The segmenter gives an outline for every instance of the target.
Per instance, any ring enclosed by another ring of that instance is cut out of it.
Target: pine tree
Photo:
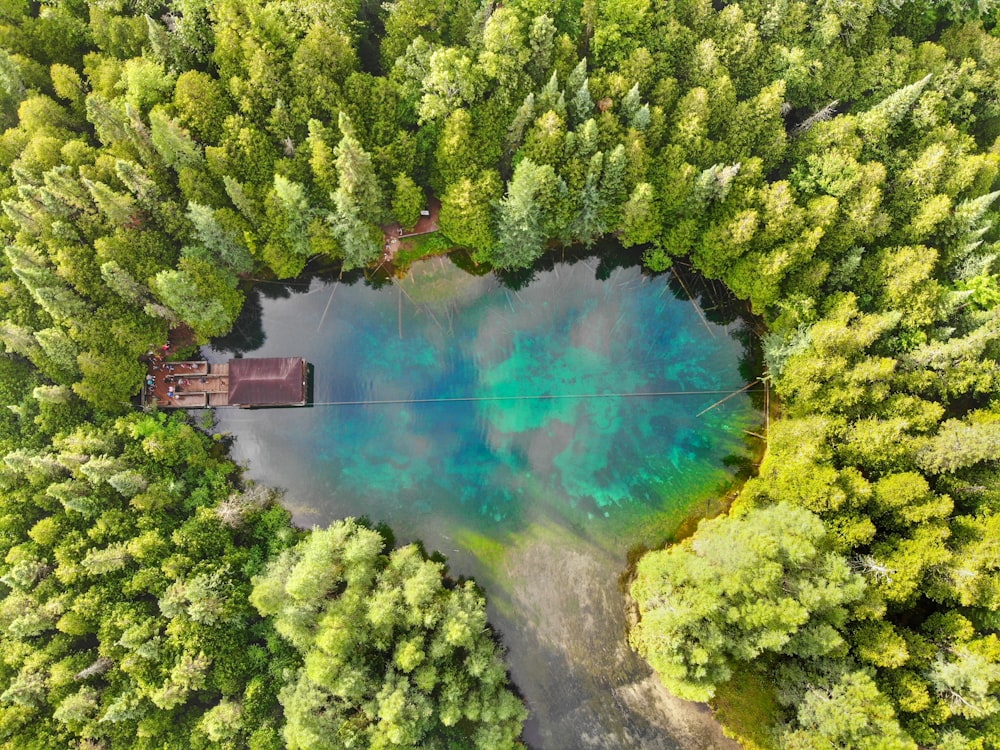
[[[434,51],[430,57],[430,69],[423,82],[423,94],[419,107],[420,122],[424,123],[436,120],[456,110],[472,103],[478,98],[480,88],[479,75],[471,59],[460,50],[455,48],[442,48]]]
[[[185,167],[199,167],[203,162],[203,155],[201,147],[179,123],[168,115],[165,110],[156,106],[150,113],[151,139],[156,150],[166,165],[178,171]]]
[[[553,71],[549,79],[537,97],[535,110],[536,112],[543,113],[551,110],[565,117],[565,103],[562,97],[562,92],[559,86],[558,74],[557,71]]]
[[[574,124],[578,125],[586,121],[593,115],[594,109],[594,103],[590,93],[589,82],[586,78],[576,91],[569,105]]]
[[[77,211],[83,211],[89,209],[93,204],[90,197],[75,174],[74,168],[64,164],[48,170],[44,176],[44,183],[50,194],[67,206]]]
[[[559,179],[550,164],[539,165],[526,158],[518,164],[508,185],[506,196],[500,201],[498,215],[497,243],[491,256],[492,264],[502,269],[524,268],[532,264],[544,251],[547,235],[547,224],[551,217],[546,215],[545,205],[550,203],[560,189]]]
[[[476,146],[471,117],[467,110],[459,109],[450,114],[445,121],[435,154],[434,187],[439,194],[443,194],[448,186],[464,177],[471,177],[478,172]]]
[[[312,118],[307,125],[309,133],[307,141],[310,156],[309,163],[315,183],[319,189],[328,194],[335,190],[337,178],[335,168],[335,159],[333,149],[327,144],[327,132],[322,123]]]
[[[130,124],[128,118],[123,109],[116,104],[109,102],[98,94],[92,93],[87,97],[86,102],[87,120],[92,123],[98,136],[105,145],[111,146],[117,143],[127,143],[130,139]]]
[[[889,699],[879,691],[878,687],[868,674],[858,671],[845,674],[832,684],[819,686],[810,686],[797,710],[798,729],[787,731],[782,735],[782,746],[796,750],[818,750],[831,747],[877,747],[883,750],[916,750],[917,745],[901,728]]]
[[[471,250],[474,258],[479,262],[488,260],[495,241],[493,225],[493,207],[499,200],[502,189],[502,184],[497,172],[483,171],[475,181],[465,178],[451,185],[442,198],[442,205],[439,218],[440,230],[455,243]]]
[[[237,273],[247,273],[253,269],[254,262],[247,248],[220,224],[211,208],[192,201],[188,205],[187,215],[194,227],[199,242],[217,260]]]
[[[504,164],[509,166],[513,156],[522,144],[526,130],[535,118],[535,98],[533,93],[529,93],[518,109],[508,129],[505,143]]]
[[[365,265],[378,257],[381,245],[381,232],[376,222],[381,213],[381,195],[370,156],[361,146],[356,137],[350,120],[346,114],[341,113],[339,125],[343,136],[335,150],[338,186],[332,197],[334,205],[331,224],[344,258],[345,270]]]
[[[45,328],[35,332],[35,337],[48,359],[54,366],[58,375],[52,379],[65,383],[73,380],[79,372],[77,364],[78,347],[65,330],[59,327]]]
[[[5,50],[0,49],[0,117],[5,129],[16,124],[16,114],[18,106],[25,97],[27,92],[19,66]]]
[[[131,223],[137,215],[137,208],[134,199],[129,195],[117,192],[103,182],[82,178],[80,182],[86,187],[98,208],[111,224],[116,227],[123,226]]]
[[[930,439],[920,452],[918,458],[921,468],[932,474],[955,471],[985,461],[995,461],[1000,458],[1000,416],[989,412],[973,412],[965,420],[951,419],[944,422],[936,435]]]
[[[567,78],[565,90],[571,92],[575,92],[588,81],[588,69],[587,60],[585,57],[580,59]]]
[[[603,164],[603,155],[599,152],[592,157],[583,187],[577,199],[574,213],[569,229],[571,237],[576,241],[580,241],[586,246],[591,246],[597,238],[604,234],[606,228],[602,222],[602,197],[599,187]]]
[[[162,302],[193,328],[200,341],[205,342],[211,337],[221,335],[229,331],[242,306],[244,298],[232,276],[202,261],[182,257],[177,269],[161,271],[153,280],[153,287]]]
[[[922,79],[897,90],[870,109],[859,116],[857,125],[866,142],[872,147],[878,146],[909,113],[931,80],[933,75],[929,74]]]
[[[478,56],[478,66],[485,74],[496,81],[496,95],[506,104],[512,103],[513,97],[523,91],[527,81],[526,68],[533,54],[526,43],[524,30],[517,11],[500,5],[494,9],[487,22],[483,31],[482,46]]]
[[[381,209],[381,194],[373,167],[371,157],[362,147],[356,136],[352,123],[346,114],[340,113],[339,126],[343,135],[335,150],[338,185],[337,191],[342,193],[357,207],[358,211],[374,222],[378,217]]]
[[[551,69],[553,54],[555,46],[554,41],[557,30],[553,21],[548,15],[542,14],[534,18],[528,33],[528,38],[531,56],[528,68],[529,73],[536,84],[542,84]]]
[[[135,162],[119,159],[115,163],[115,173],[128,190],[133,194],[141,205],[154,207],[160,197],[159,188],[143,167]]]
[[[256,204],[243,185],[237,180],[229,175],[223,175],[223,181],[227,195],[241,214],[252,226],[257,227],[261,222],[263,208]]]
[[[738,517],[703,521],[695,538],[667,550],[647,555],[640,561],[632,593],[639,605],[641,620],[630,636],[634,646],[648,659],[673,694],[692,700],[711,699],[717,685],[730,678],[734,661],[751,661],[766,652],[816,657],[842,649],[843,639],[835,628],[844,622],[847,606],[861,597],[865,585],[842,557],[829,552],[830,542],[822,522],[810,512],[782,503]]]
[[[621,105],[621,114],[622,118],[625,122],[632,123],[643,104],[641,100],[638,83],[635,83],[622,100]]]
[[[623,208],[621,243],[626,247],[652,242],[659,235],[659,225],[654,198],[653,186],[648,183],[638,183]]]
[[[70,325],[75,325],[86,319],[90,309],[89,305],[72,290],[43,260],[36,250],[16,245],[6,247],[6,255],[13,271],[28,290],[37,303],[56,321]]]
[[[417,223],[426,204],[426,198],[422,189],[405,173],[400,173],[394,181],[394,191],[392,203],[392,212],[395,218],[404,229],[412,229]]]

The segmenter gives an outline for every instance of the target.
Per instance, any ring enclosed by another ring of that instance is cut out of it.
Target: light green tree
[[[546,208],[551,207],[558,194],[564,187],[552,167],[547,164],[539,165],[527,158],[518,163],[513,176],[507,187],[507,193],[499,204],[498,215],[497,242],[490,259],[496,267],[504,269],[522,268],[530,265],[543,253],[548,235]]]
[[[888,698],[882,694],[870,676],[863,672],[851,672],[845,674],[834,684],[809,688],[797,712],[798,729],[784,731],[781,738],[782,747],[791,750],[825,750],[832,747],[869,748],[883,750],[916,750],[917,745],[901,728]]]
[[[419,220],[422,211],[426,204],[426,198],[422,189],[405,173],[399,173],[394,182],[394,191],[392,203],[392,211],[395,218],[405,230],[412,229]]]
[[[372,164],[371,156],[363,149],[356,136],[349,117],[341,112],[339,124],[343,136],[335,150],[338,185],[333,195],[334,211],[331,217],[331,224],[344,258],[344,267],[348,269],[364,265],[377,259],[381,245],[381,233],[377,221],[381,213],[381,193]]]
[[[420,122],[434,121],[458,109],[473,103],[478,98],[481,87],[479,74],[472,60],[460,49],[452,48],[434,50],[429,59],[429,71],[422,84],[423,92],[419,107]]]
[[[730,679],[734,661],[750,662],[770,652],[805,657],[842,653],[846,645],[841,632],[847,616],[846,606],[859,599],[864,591],[864,581],[851,571],[845,559],[833,552],[822,522],[812,513],[787,504],[778,504],[735,518],[728,517],[702,522],[695,537],[664,551],[647,554],[639,564],[632,594],[639,606],[641,620],[631,633],[631,642],[651,664],[672,693],[689,700],[707,700],[713,696],[717,685]]]
[[[251,600],[262,614],[273,617],[276,629],[300,652],[304,664],[280,694],[286,717],[285,739],[290,750],[343,747],[357,742],[369,747],[419,747],[442,743],[477,748],[514,748],[526,711],[507,688],[505,670],[487,630],[484,603],[472,582],[446,589],[441,565],[425,559],[413,545],[385,553],[383,537],[349,519],[312,533],[306,541],[280,555],[256,581]]]
[[[162,302],[193,328],[200,341],[205,342],[210,338],[225,333],[230,329],[242,306],[244,298],[233,277],[206,262],[189,258],[182,258],[176,270],[160,271],[152,281],[152,286]]]
[[[483,171],[475,181],[465,178],[451,185],[443,197],[439,220],[441,231],[456,243],[472,250],[474,257],[480,261],[487,260],[495,241],[493,222],[494,205],[501,196],[502,184],[498,174],[493,171]]]

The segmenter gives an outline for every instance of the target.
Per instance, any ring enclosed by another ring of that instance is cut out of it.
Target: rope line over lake
[[[581,394],[564,394],[469,396],[422,398],[351,400],[316,402],[311,402],[311,406],[347,406],[390,405],[435,403],[548,400],[571,399],[632,398],[647,398],[728,394],[727,398],[743,392],[752,392],[758,390],[745,385],[742,389],[730,390],[715,389],[711,390],[663,391],[639,392],[616,392]]]

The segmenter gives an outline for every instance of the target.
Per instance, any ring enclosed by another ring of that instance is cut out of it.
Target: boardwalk
[[[303,358],[257,358],[235,359],[225,363],[210,363],[202,361],[165,362],[155,357],[149,362],[141,399],[143,406],[152,405],[162,408],[198,408],[232,406],[245,407],[305,405],[307,390],[307,366]]]
[[[142,405],[153,404],[161,408],[201,408],[209,406],[229,406],[229,367],[228,363],[213,364],[203,361],[165,362],[157,360],[148,363],[146,381],[142,396]]]

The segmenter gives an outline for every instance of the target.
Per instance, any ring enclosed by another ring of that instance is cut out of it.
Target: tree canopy
[[[108,2],[7,2],[0,17],[0,346],[1,621],[0,741],[8,747],[275,747],[306,740],[317,718],[304,707],[327,704],[352,674],[366,683],[335,709],[349,735],[387,747],[461,740],[500,747],[513,743],[522,714],[503,686],[474,587],[441,583],[443,571],[411,550],[390,552],[350,523],[298,542],[281,510],[244,486],[201,434],[179,419],[131,413],[142,370],[137,358],[183,323],[201,343],[232,328],[252,279],[296,277],[314,261],[361,269],[380,258],[383,221],[411,222],[423,196],[441,199],[440,230],[486,268],[523,270],[554,247],[612,237],[640,249],[651,273],[683,261],[745,301],[762,329],[766,376],[781,404],[760,467],[724,520],[712,521],[673,551],[650,553],[633,588],[642,617],[631,638],[678,694],[702,698],[760,679],[776,708],[757,722],[756,742],[777,747],[992,747],[1000,742],[1000,597],[998,461],[1000,457],[1000,340],[996,218],[1000,185],[1000,46],[997,2],[728,2],[395,0],[385,3],[256,0]],[[372,550],[355,590],[394,603],[426,576],[431,621],[412,624],[398,605],[376,611],[337,590],[321,603],[331,613],[309,638],[291,627],[298,594],[267,583],[279,564],[294,571],[338,534]],[[340,638],[360,638],[374,662],[367,671],[317,671],[318,654],[339,655]],[[460,647],[438,631],[453,609],[472,628]],[[482,697],[456,714],[456,685]],[[255,575],[263,616],[247,604]],[[365,617],[344,630],[347,612]]]

